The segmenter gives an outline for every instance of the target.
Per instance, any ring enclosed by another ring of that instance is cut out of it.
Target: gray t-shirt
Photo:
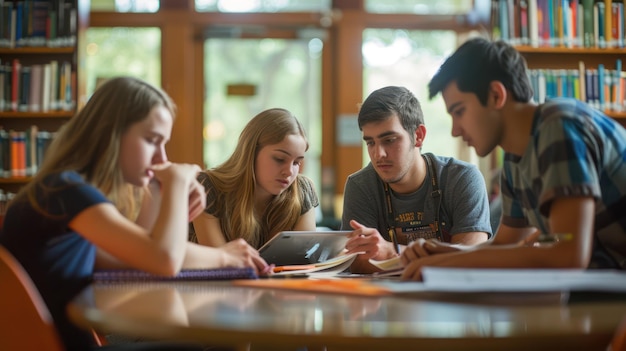
[[[442,193],[439,215],[439,223],[443,237],[439,240],[449,241],[452,235],[468,232],[485,232],[491,235],[490,214],[488,202],[488,196],[484,179],[476,166],[449,157],[433,156],[434,166],[436,170],[438,186]],[[345,188],[342,224],[342,230],[351,230],[349,222],[353,219],[368,227],[376,228],[386,240],[390,240],[388,233],[389,228],[384,184],[371,164],[348,177]],[[394,220],[399,243],[406,244],[419,238],[436,238],[436,231],[433,225],[438,201],[432,196],[433,190],[430,167],[423,185],[412,194],[396,194],[389,188]]]

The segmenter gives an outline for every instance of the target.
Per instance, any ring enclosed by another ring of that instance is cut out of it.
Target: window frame
[[[162,35],[161,58],[162,86],[172,97],[178,106],[178,115],[167,150],[171,161],[203,164],[202,152],[203,96],[204,82],[195,78],[203,76],[203,29],[212,25],[259,25],[273,28],[306,26],[323,28],[329,30],[322,57],[322,108],[322,145],[321,160],[322,178],[329,182],[318,189],[323,201],[334,203],[342,195],[346,177],[362,167],[362,146],[342,145],[337,142],[336,132],[337,120],[343,116],[357,115],[363,92],[361,47],[363,30],[367,28],[384,28],[418,30],[439,29],[453,30],[461,36],[473,30],[485,30],[484,26],[464,20],[468,16],[456,15],[378,14],[365,12],[363,0],[333,0],[333,8],[330,13],[305,12],[301,13],[235,13],[195,12],[193,0],[162,0],[158,13],[91,12],[89,27],[160,27]],[[332,20],[332,24],[327,26],[328,15]]]

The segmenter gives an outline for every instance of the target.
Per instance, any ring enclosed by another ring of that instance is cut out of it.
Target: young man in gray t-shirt
[[[420,153],[426,134],[426,130],[420,105],[416,97],[406,88],[390,86],[375,91],[364,101],[359,113],[358,122],[368,149],[371,163],[361,170],[349,176],[345,187],[342,229],[353,231],[346,247],[351,252],[366,252],[357,257],[351,268],[352,272],[369,273],[378,270],[369,263],[369,259],[384,260],[398,255],[409,242],[433,239],[455,244],[472,245],[485,242],[491,233],[488,197],[484,180],[478,169],[473,165],[451,158]]]

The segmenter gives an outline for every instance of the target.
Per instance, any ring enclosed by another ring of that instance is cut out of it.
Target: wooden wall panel
[[[171,96],[178,106],[178,111],[171,138],[167,146],[168,155],[172,161],[195,163],[202,165],[202,125],[201,106],[196,106],[195,99],[197,87],[193,82],[196,78],[193,32],[193,27],[185,22],[172,21],[162,25],[162,87]]]
[[[359,15],[360,10],[344,10],[340,22],[335,28],[335,76],[334,74],[336,105],[334,116],[335,120],[342,115],[356,115],[363,98],[363,83],[361,42],[364,24]],[[343,194],[346,177],[362,167],[362,145],[356,146],[336,145],[335,160],[336,194]],[[336,123],[331,127],[335,128]]]

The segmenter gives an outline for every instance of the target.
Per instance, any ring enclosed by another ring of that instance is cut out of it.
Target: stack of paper
[[[477,269],[423,267],[422,272],[425,287],[430,290],[443,291],[507,291],[516,292],[565,291],[592,291],[615,292],[626,292],[626,272],[614,270],[571,269]]]
[[[454,268],[424,267],[422,271],[423,282],[405,282],[383,281],[377,283],[396,293],[427,292],[557,292],[561,291],[612,292],[626,292],[626,272],[614,270],[549,269],[476,269]]]

